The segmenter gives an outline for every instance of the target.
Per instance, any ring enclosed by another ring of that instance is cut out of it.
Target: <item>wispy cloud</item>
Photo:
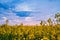
[[[39,20],[46,20],[51,17],[52,18],[53,18],[55,13],[60,12],[60,0],[0,0],[0,23],[2,23],[6,22],[3,20],[8,19],[9,19],[9,24],[20,24],[21,22],[25,24],[31,24],[29,25],[33,24],[37,24],[41,21]],[[2,21],[3,21],[4,22],[2,22]]]
[[[16,11],[32,11],[28,4],[24,3],[20,4],[17,4],[15,8],[13,9]]]

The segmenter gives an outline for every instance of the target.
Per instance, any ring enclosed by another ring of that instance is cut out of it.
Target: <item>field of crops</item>
[[[60,25],[50,26],[22,26],[24,25],[16,26],[18,25],[14,26],[2,25],[0,27],[0,40],[60,40]]]

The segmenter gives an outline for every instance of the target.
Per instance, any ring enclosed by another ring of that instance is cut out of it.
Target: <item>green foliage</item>
[[[60,21],[60,13],[56,13],[58,14],[55,14],[55,19],[56,17],[57,25]]]
[[[40,25],[43,25],[43,21],[42,22],[41,20]]]
[[[50,25],[51,23],[51,19],[50,17],[47,21]]]

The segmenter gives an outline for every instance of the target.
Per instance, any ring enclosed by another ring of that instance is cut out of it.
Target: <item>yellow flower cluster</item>
[[[20,26],[22,25],[18,26],[12,26],[6,25],[8,26],[1,25],[0,28],[0,40],[60,40],[60,25],[50,26]]]

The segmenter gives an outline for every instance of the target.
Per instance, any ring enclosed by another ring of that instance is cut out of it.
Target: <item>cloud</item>
[[[58,0],[45,0],[48,1],[60,1]]]
[[[0,3],[5,3],[12,2],[12,0],[0,0]]]
[[[25,21],[33,21],[32,17],[25,17]]]
[[[21,22],[25,24],[30,24],[31,25],[31,24],[38,24],[40,22],[40,20],[45,20],[45,19],[47,20],[49,17],[53,17],[53,16],[55,13],[60,12],[60,6],[59,6],[60,5],[60,1],[59,0],[58,1],[57,0],[2,0],[0,1],[0,23],[4,23],[4,20],[7,19],[10,21],[9,24],[20,24]],[[2,20],[3,22],[1,22]],[[59,2],[58,1],[59,1]]]
[[[16,5],[16,8],[15,6],[14,11],[19,11],[17,12],[22,11],[32,11],[30,7],[28,7],[30,6],[24,3],[23,3],[21,4]]]
[[[19,16],[16,16],[16,14],[10,10],[4,10],[4,9],[1,9],[1,11],[0,12],[1,14],[0,14],[1,16],[0,16],[0,23],[5,24],[5,22],[7,18],[9,20],[9,24],[11,25],[12,23],[17,24],[21,22],[19,20],[20,20],[20,17]],[[10,20],[12,20],[10,21]],[[11,23],[11,24],[10,23]]]
[[[5,20],[7,20],[7,17],[1,17]]]
[[[16,19],[14,20],[9,20],[9,25],[13,25],[17,24],[20,25],[21,21],[22,20]]]
[[[20,2],[21,3],[25,1],[23,0],[0,0],[0,3],[4,3],[2,4],[7,3],[9,4],[10,3],[19,3]]]

